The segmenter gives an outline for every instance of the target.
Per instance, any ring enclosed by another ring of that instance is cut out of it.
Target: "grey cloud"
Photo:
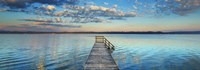
[[[69,4],[76,4],[80,1],[78,0],[0,0],[0,4],[1,4],[15,8],[24,8],[31,4],[31,3],[35,3],[35,2],[39,3],[48,4],[56,5]]]
[[[124,18],[120,17],[111,17],[107,19],[111,20],[126,20]]]
[[[38,24],[33,24],[35,25],[48,26],[58,27],[62,27],[75,28],[79,28],[82,26],[78,25],[65,24],[63,23],[67,23],[65,22],[60,18],[49,18],[43,19],[39,18],[41,19],[21,19],[19,20],[24,21],[37,22],[41,22]],[[61,22],[62,24],[60,24]],[[72,21],[71,20],[71,22],[72,22]]]
[[[22,21],[26,21],[37,22],[41,22],[50,23],[54,22],[50,19],[50,20],[36,19],[18,19]]]
[[[61,27],[74,28],[80,28],[82,26],[78,25],[70,25],[58,24],[40,24],[38,25],[48,26]]]
[[[198,11],[196,10],[200,9],[200,0],[164,0],[160,1],[161,0],[157,1],[156,8],[158,9],[157,12],[158,13],[165,13],[163,14],[167,13],[165,14],[172,13],[179,15],[186,15],[193,12]]]
[[[36,22],[49,23],[67,23],[61,18],[30,18],[26,19],[20,19],[18,20],[25,21]]]
[[[4,12],[8,10],[6,9],[0,8],[0,12]]]
[[[27,4],[31,2],[31,0],[1,0],[0,3],[1,4],[12,7],[19,8],[24,8],[28,5]]]
[[[42,26],[44,27],[34,25],[26,24],[20,24],[18,25],[13,25],[5,26],[1,28],[0,29],[0,30],[13,31],[40,31],[47,32],[60,31],[58,30],[59,29],[46,27]]]
[[[60,27],[67,28],[79,28],[82,26],[77,25],[65,24],[67,25],[61,24],[53,24],[39,23],[28,23],[30,24],[25,23],[27,24],[23,24],[11,25],[2,26],[1,25],[0,30],[9,31],[34,31],[39,32],[37,31],[41,32],[39,31],[46,32],[55,32],[60,31]]]

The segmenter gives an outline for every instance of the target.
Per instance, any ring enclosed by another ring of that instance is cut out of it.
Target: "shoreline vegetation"
[[[30,31],[26,32],[16,31],[0,31],[0,34],[200,34],[200,31],[183,31],[169,32],[156,31],[152,31],[140,32],[133,31],[127,32],[38,32]]]

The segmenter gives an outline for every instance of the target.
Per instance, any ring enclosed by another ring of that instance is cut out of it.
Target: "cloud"
[[[52,21],[52,19],[45,20],[41,19],[19,19],[22,21],[29,21],[34,22],[38,22],[51,23],[55,21]]]
[[[119,5],[115,4],[114,3],[113,8],[117,8],[118,6]]]
[[[65,3],[70,4],[75,4],[79,2],[79,0],[32,0],[32,2],[37,2],[47,4],[61,4]]]
[[[43,26],[35,25],[35,23],[31,24],[24,24],[10,25],[2,26],[1,25],[0,30],[9,31],[38,31],[47,32],[51,32],[60,31],[58,29],[53,27]],[[36,24],[38,24],[37,22]]]
[[[96,18],[92,17],[94,18],[76,18],[73,20],[69,22],[74,23],[88,23],[93,22],[97,23],[104,22],[110,22],[110,21],[100,18]]]
[[[24,19],[20,19],[18,20],[25,21],[35,22],[48,23],[68,23],[61,18],[55,17],[57,18],[32,18]]]
[[[118,10],[115,8],[110,8],[101,6],[93,5],[77,6],[79,5],[63,5],[62,7],[64,10],[55,11],[57,10],[50,11],[50,10],[46,8],[49,6],[42,6],[34,10],[33,13],[40,15],[45,15],[59,17],[68,17],[72,19],[68,21],[71,23],[86,23],[93,22],[97,23],[101,22],[105,22],[108,20],[104,19],[98,17],[134,17],[138,14],[135,11],[125,12]]]
[[[120,17],[111,17],[107,19],[111,20],[126,20],[124,18]]]
[[[1,4],[12,7],[19,8],[24,8],[28,5],[27,4],[31,2],[31,0],[1,0],[0,3]]]
[[[111,19],[106,20],[108,19],[104,18],[99,18],[101,17],[116,18],[123,17],[125,19],[127,17],[134,17],[138,14],[136,12],[132,11],[125,12],[117,9],[117,5],[116,4],[111,7],[107,7],[95,5],[94,6],[93,2],[81,6],[77,5],[64,4],[60,5],[54,4],[50,5],[52,1],[56,3],[62,1],[60,0],[53,0],[49,2],[46,2],[46,0],[16,0],[12,1],[8,0],[3,0],[4,4],[8,6],[11,6],[6,4],[6,3],[10,4],[11,3],[16,3],[20,1],[23,3],[25,3],[30,6],[25,8],[19,7],[21,8],[13,8],[7,9],[6,11],[19,12],[25,12],[29,14],[35,14],[41,16],[46,16],[55,17],[55,19],[51,19],[47,20],[48,19],[43,20],[39,19],[23,19],[23,21],[32,21],[37,22],[54,23],[64,23],[66,22],[61,19],[62,18],[65,17],[70,18],[67,23],[88,23],[93,22],[95,23],[106,22]],[[64,1],[79,1],[77,0],[61,0]],[[32,3],[34,2],[41,2],[39,3]],[[46,4],[40,4],[42,3],[48,3]],[[6,10],[3,9],[0,10],[4,11]],[[57,18],[57,17],[61,17],[61,18]],[[29,4],[30,3],[32,4]],[[38,5],[35,5],[36,4]]]
[[[49,26],[56,27],[61,27],[74,28],[79,28],[82,26],[78,25],[67,24],[63,24],[67,22],[64,22],[62,18],[48,18],[44,19],[43,17],[43,19],[41,18],[37,19],[35,18],[33,19],[19,19],[22,21],[28,21],[33,22],[38,24],[31,24],[34,25]],[[72,21],[71,20],[71,22],[72,22]]]
[[[24,8],[33,3],[37,3],[35,2],[39,3],[46,4],[56,5],[69,4],[76,4],[80,1],[78,0],[0,0],[0,4],[2,4],[10,7],[19,8]]]
[[[80,28],[82,26],[78,25],[70,25],[58,24],[41,24],[39,25],[48,26],[61,27],[74,28]]]
[[[45,10],[51,11],[56,9],[56,7],[52,5],[49,5],[45,6],[47,5],[42,5],[41,9],[42,8]]]
[[[158,0],[156,4],[157,12],[158,13],[165,13],[163,14],[167,13],[165,14],[170,13],[171,13],[179,15],[186,15],[196,11],[200,9],[200,0],[164,0],[166,1],[162,0],[163,1],[160,0],[159,1]]]
[[[152,2],[146,1],[133,0],[134,4],[133,6],[132,6],[137,13],[136,15],[132,14],[129,14],[133,11],[130,11],[126,12],[118,10],[118,5],[116,4],[113,5],[112,8],[100,6],[95,5],[95,3],[93,2],[86,2],[84,5],[80,6],[76,5],[81,1],[79,0],[0,0],[0,5],[7,6],[11,8],[12,9],[0,9],[1,12],[4,11],[20,12],[24,12],[33,13],[41,15],[57,16],[70,17],[75,17],[79,16],[84,17],[88,17],[88,16],[85,15],[91,14],[89,15],[96,17],[96,16],[109,17],[135,17],[133,16],[140,15],[144,15],[142,14],[148,15],[149,13],[149,11],[154,11],[149,14],[169,14],[186,15],[196,11],[200,8],[200,0],[156,0]],[[33,9],[35,10],[26,9],[29,8],[33,3],[38,3],[43,4],[38,8]],[[63,4],[63,9],[66,11],[60,11],[59,9],[57,10],[57,7],[62,6]],[[104,2],[103,3],[104,5],[108,5],[110,3]],[[128,16],[128,14],[130,15],[132,16]],[[16,10],[19,9],[20,7],[20,10]],[[142,8],[144,9],[139,9]],[[58,11],[59,10],[59,13]],[[139,11],[141,12],[138,12]]]
[[[0,12],[4,12],[8,10],[7,9],[1,8],[0,7]]]
[[[34,18],[24,19],[20,19],[18,20],[24,21],[37,22],[38,22],[42,23],[46,25],[46,24],[55,23],[55,24],[60,23],[86,23],[93,22],[97,23],[102,22],[108,22],[106,20],[99,18],[83,18],[77,17],[72,20],[70,20],[66,21],[66,19],[58,18]]]
[[[60,24],[56,23],[58,24],[48,23],[36,22],[32,22],[30,23],[17,24],[13,25],[2,25],[0,26],[0,30],[7,31],[29,31],[44,32],[57,32],[62,31],[63,28],[81,28],[81,26],[79,25],[65,24]]]
[[[125,12],[127,13],[123,16],[128,17],[134,17],[138,14],[137,13],[133,11],[131,12]]]
[[[89,5],[91,6],[87,6],[81,9],[82,11],[79,10],[78,13],[81,13],[77,15],[85,15],[90,16],[88,15],[94,16],[109,17],[135,17],[136,16],[136,12],[125,12],[118,10],[115,8],[109,8],[101,6],[93,5]],[[87,14],[84,14],[85,13]]]
[[[92,11],[104,11],[108,10],[108,8],[100,6],[95,6],[91,5],[90,7],[89,5],[89,10]]]
[[[131,6],[135,9],[137,9],[139,8],[135,6],[135,5]]]

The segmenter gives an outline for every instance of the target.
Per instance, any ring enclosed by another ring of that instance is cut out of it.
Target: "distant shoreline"
[[[200,34],[200,31],[193,31],[189,32],[191,31],[185,32],[154,32],[148,31],[150,32],[0,32],[0,34]]]

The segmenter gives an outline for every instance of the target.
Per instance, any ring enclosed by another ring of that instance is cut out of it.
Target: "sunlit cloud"
[[[52,5],[46,5],[48,6],[42,5],[42,7],[41,8],[48,11],[51,11],[56,9],[56,7]]]
[[[2,9],[2,11],[20,12],[25,12],[29,14],[34,14],[42,16],[60,17],[67,17],[72,19],[68,21],[70,22],[68,23],[88,23],[93,22],[97,23],[101,22],[105,22],[109,20],[111,19],[109,18],[123,18],[125,19],[127,17],[135,17],[137,15],[135,11],[127,11],[129,12],[122,11],[117,9],[118,5],[116,4],[115,3],[112,7],[108,7],[98,6],[96,5],[92,2],[88,2],[84,5],[83,6],[75,5],[71,5],[67,3],[59,4],[60,5],[54,4],[52,4],[48,2],[45,4],[43,4],[44,2],[37,1],[39,3],[34,3],[32,2],[37,2],[33,0],[23,1],[12,1],[12,2],[5,0],[6,1],[1,1],[3,2],[2,4],[13,8],[5,9],[7,10]],[[26,6],[28,7],[23,7],[19,6],[18,8],[18,4],[16,5],[8,5],[11,3],[16,3],[18,2],[22,2],[22,4],[26,3],[30,3],[27,5]],[[73,2],[78,0],[71,0]],[[109,17],[107,18],[100,18],[102,17]],[[35,4],[38,4],[36,7]],[[60,1],[59,1],[57,2],[62,2]],[[12,7],[15,6],[15,8]],[[60,9],[57,9],[58,8]]]

